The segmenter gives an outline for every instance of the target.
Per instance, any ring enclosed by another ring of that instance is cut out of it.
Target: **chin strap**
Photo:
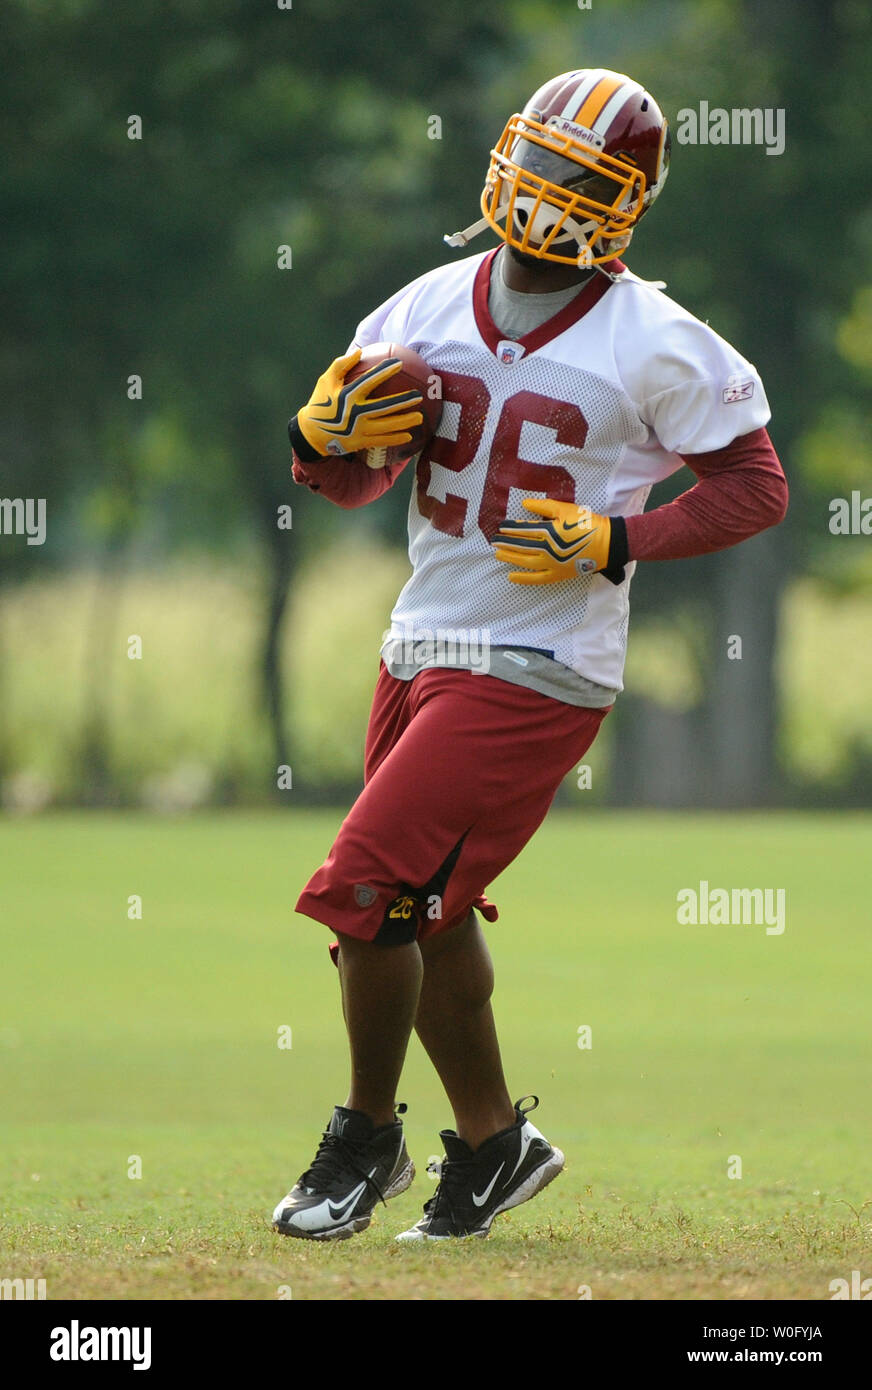
[[[487,229],[491,224],[487,218],[483,217],[466,228],[451,235],[443,235],[443,241],[448,245],[454,247],[462,247],[467,245],[469,241]],[[509,209],[507,204],[497,210],[496,219]]]
[[[595,268],[608,278],[612,283],[624,283],[628,284],[639,283],[643,284],[655,289],[665,289],[667,286],[667,282],[660,280],[645,280],[641,277],[636,275],[634,280],[625,274],[620,274],[606,270],[604,264],[597,264]]]

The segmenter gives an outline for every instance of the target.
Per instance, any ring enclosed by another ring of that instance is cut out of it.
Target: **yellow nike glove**
[[[572,503],[550,499],[526,498],[521,505],[537,520],[503,519],[493,541],[497,560],[518,567],[508,575],[510,582],[527,585],[543,585],[561,582],[591,573],[599,572],[617,586],[625,578],[624,567],[628,560],[625,524],[623,518],[603,516]]]
[[[357,349],[346,356],[336,359],[318,381],[310,400],[290,423],[289,432],[297,454],[306,461],[329,455],[345,455],[372,448],[387,447],[408,443],[412,437],[410,431],[423,422],[422,412],[413,408],[422,404],[422,396],[413,390],[375,398],[371,394],[374,389],[401,370],[402,365],[398,358],[389,358],[365,372],[350,383],[345,382],[346,373],[360,360],[361,350]]]

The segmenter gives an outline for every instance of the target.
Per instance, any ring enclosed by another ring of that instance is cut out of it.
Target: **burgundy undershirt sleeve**
[[[788,489],[784,473],[765,427],[735,439],[727,447],[709,452],[680,456],[697,476],[696,484],[676,499],[646,513],[625,518],[629,559],[646,561],[688,558],[728,548],[782,521],[787,509]]]

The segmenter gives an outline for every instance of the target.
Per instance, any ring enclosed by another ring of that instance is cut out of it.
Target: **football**
[[[384,382],[371,393],[375,398],[412,390],[420,393],[423,398],[421,409],[424,419],[421,425],[414,430],[412,440],[401,446],[368,449],[365,454],[365,461],[370,468],[376,469],[405,460],[420,452],[430,440],[438,427],[442,412],[441,380],[418,353],[397,343],[385,342],[363,348],[359,362],[346,374],[345,382],[350,382],[388,358],[398,358],[402,363],[402,369]]]

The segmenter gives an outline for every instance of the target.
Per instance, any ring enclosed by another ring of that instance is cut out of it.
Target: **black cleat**
[[[440,1169],[440,1182],[433,1197],[425,1204],[423,1217],[412,1228],[395,1237],[400,1242],[488,1236],[492,1221],[497,1215],[530,1199],[555,1178],[564,1166],[564,1154],[547,1141],[525,1116],[539,1105],[537,1097],[525,1097],[515,1105],[517,1119],[513,1126],[489,1138],[474,1152],[451,1129],[440,1133],[445,1147],[445,1158]],[[530,1100],[534,1103],[522,1110],[522,1100]]]
[[[313,1163],[273,1211],[272,1228],[283,1235],[315,1240],[347,1239],[369,1226],[376,1201],[384,1202],[406,1190],[412,1182],[415,1170],[406,1149],[401,1120],[375,1129],[368,1115],[337,1105]],[[398,1106],[398,1115],[407,1108]]]

